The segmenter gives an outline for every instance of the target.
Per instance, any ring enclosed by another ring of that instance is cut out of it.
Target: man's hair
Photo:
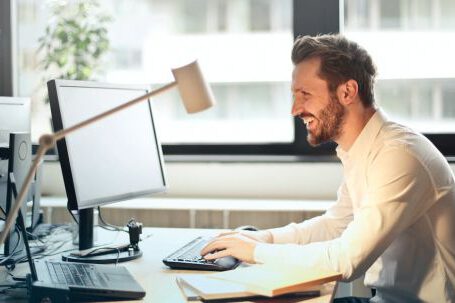
[[[354,42],[349,40],[338,34],[334,35],[300,36],[295,40],[292,52],[292,62],[296,65],[307,59],[314,58],[320,58],[321,62],[319,76],[328,82],[330,92],[334,93],[339,85],[351,79],[355,80],[358,84],[359,90],[359,96],[363,104],[367,107],[374,105],[374,84],[376,73],[376,68],[370,56],[367,51]]]

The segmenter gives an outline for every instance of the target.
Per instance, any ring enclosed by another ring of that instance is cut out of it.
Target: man
[[[371,302],[455,302],[455,193],[454,176],[446,160],[426,138],[410,129],[388,120],[385,115],[375,104],[373,88],[376,71],[371,58],[363,48],[339,35],[324,35],[315,37],[304,36],[296,40],[291,54],[294,65],[292,88],[294,99],[292,114],[302,119],[308,131],[307,141],[314,146],[330,140],[338,143],[337,154],[343,165],[344,179],[339,189],[337,202],[323,215],[298,224],[292,223],[284,227],[256,232],[233,232],[222,234],[206,246],[201,252],[207,260],[231,255],[249,263],[268,263],[285,262],[334,270],[342,273],[344,281],[352,280],[366,273],[364,283],[377,291]]]

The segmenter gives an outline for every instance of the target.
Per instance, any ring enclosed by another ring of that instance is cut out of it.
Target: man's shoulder
[[[386,122],[383,126],[376,139],[369,156],[370,164],[374,164],[374,162],[386,160],[390,165],[394,165],[398,168],[409,167],[415,169],[419,167],[429,172],[437,172],[443,175],[451,170],[445,158],[435,146],[425,136],[411,128],[394,122]]]
[[[384,124],[375,140],[374,148],[378,150],[391,149],[396,149],[410,152],[419,154],[421,152],[439,152],[434,146],[427,138],[417,131],[409,127],[392,121],[389,121]]]

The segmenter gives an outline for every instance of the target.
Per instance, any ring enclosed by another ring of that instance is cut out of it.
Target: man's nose
[[[302,112],[303,108],[303,103],[301,99],[295,96],[293,96],[293,100],[291,112],[292,116],[296,116],[300,114]]]

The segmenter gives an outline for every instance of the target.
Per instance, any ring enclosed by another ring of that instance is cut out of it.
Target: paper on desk
[[[341,274],[333,271],[328,271],[312,268],[306,268],[290,266],[279,266],[261,265],[255,265],[247,267],[238,268],[234,270],[211,274],[210,278],[230,281],[244,285],[248,291],[258,294],[270,297],[288,293],[319,289],[319,286],[325,283],[341,279]]]
[[[212,279],[209,277],[213,274],[205,275],[196,274],[192,275],[182,275],[177,278],[177,282],[180,287],[184,287],[193,291],[193,297],[194,293],[198,295],[205,300],[210,300],[230,298],[242,298],[255,296],[255,294],[247,291],[245,286],[240,284],[222,280],[218,279]],[[187,300],[191,302],[190,296],[187,295]]]

